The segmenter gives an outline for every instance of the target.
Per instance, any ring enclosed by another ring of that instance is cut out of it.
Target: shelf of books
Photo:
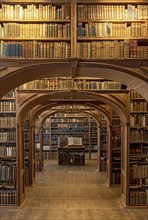
[[[120,184],[121,180],[121,130],[120,119],[118,115],[114,113],[113,112],[112,127],[112,152],[111,150],[112,156],[111,155],[112,160],[111,167],[112,181],[111,179],[112,184]]]
[[[41,159],[41,154],[40,150],[42,149],[40,149],[41,145],[40,142],[42,137],[40,135],[40,122],[38,118],[37,118],[35,122],[35,171],[41,171],[41,162],[42,164]]]
[[[90,119],[90,127],[89,125],[90,129],[90,155],[91,153],[90,158],[93,159],[98,159],[98,127],[97,123],[95,119],[91,117],[89,117]]]
[[[99,167],[100,171],[106,171],[107,165],[107,146],[108,148],[107,143],[108,138],[107,135],[107,122],[103,116],[100,122],[100,169]]]
[[[57,151],[59,144],[59,139],[73,137],[78,137],[82,138],[82,145],[85,146],[85,158],[88,159],[88,158],[95,159],[97,158],[97,125],[95,121],[87,114],[78,112],[74,113],[55,113],[57,114],[51,116],[50,145],[51,158],[57,158]]]
[[[0,9],[0,18],[1,22],[0,27],[0,42],[1,52],[0,56],[3,58],[52,58],[67,58],[71,56],[71,12],[70,3],[50,2],[40,2],[32,3],[27,1],[19,3],[21,2],[2,1]]]
[[[145,99],[142,98],[140,94],[139,94],[133,90],[131,90],[130,95],[131,107],[130,105],[131,110],[130,117],[130,141],[129,162],[129,195],[129,204],[132,206],[144,206],[148,205],[148,104]]]
[[[30,150],[31,146],[31,142],[30,144],[31,139],[30,134],[31,130],[30,132],[30,122],[29,115],[27,115],[25,120],[24,131],[24,143],[25,157],[25,161],[24,159],[25,163],[25,185],[27,186],[31,185],[31,148]]]
[[[101,58],[106,59],[124,59],[133,58],[148,59],[148,12],[148,6],[147,2],[129,3],[129,1],[121,3],[117,3],[117,1],[100,2],[92,1],[92,3],[77,1],[49,1],[32,3],[26,0],[26,2],[4,0],[1,1],[0,14],[1,25],[0,26],[0,48],[1,46],[0,55],[3,58],[23,58],[56,59],[74,57],[82,58],[86,59],[90,58],[95,59]]]
[[[126,92],[126,87],[120,83],[103,79],[99,79],[83,78],[79,78],[79,77],[74,79],[69,77],[61,77],[57,78],[46,78],[29,82],[24,84],[19,87],[19,90],[24,90],[24,91],[28,90],[28,92],[32,90],[35,90],[39,91],[44,90],[46,91],[51,90],[49,91],[56,90],[66,90],[70,89],[79,90],[89,90],[89,91],[93,90],[101,92],[101,91],[104,92],[110,90],[113,92],[124,91]]]
[[[50,157],[54,155],[51,155],[50,149],[51,145],[50,140],[50,125],[51,127],[50,122],[50,117],[46,118],[46,119],[43,124],[43,159],[46,160],[52,158]]]
[[[58,139],[64,136],[64,138],[68,139],[70,137],[81,137],[82,139],[83,146],[86,146],[86,150],[88,154],[89,152],[89,120],[87,115],[82,113],[78,113],[58,113],[51,117],[51,146],[52,150],[54,148],[57,152],[58,143]]]
[[[99,58],[103,58],[108,59],[112,58],[116,59],[139,58],[147,58],[148,56],[148,18],[148,4],[131,4],[125,2],[122,4],[118,3],[114,4],[110,3],[108,4],[94,3],[84,4],[78,3],[77,6],[77,57],[86,58],[84,59],[92,58],[94,59]]]
[[[15,90],[11,91],[3,97],[0,101],[0,122],[1,120],[0,127],[0,204],[3,205],[15,205],[18,203],[17,182],[17,168],[16,147],[16,109]]]

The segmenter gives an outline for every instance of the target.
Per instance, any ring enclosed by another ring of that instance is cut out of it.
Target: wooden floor
[[[71,167],[65,166],[58,166],[56,161],[45,162],[45,170],[41,173],[37,173],[36,180],[37,178],[37,182],[33,188],[27,188],[26,190],[27,200],[23,208],[11,209],[13,208],[1,208],[0,213],[0,220],[148,220],[148,209],[125,209],[119,204],[120,189],[116,188],[106,188],[105,181],[105,173],[101,174],[97,174],[97,166],[96,161],[91,161],[87,160],[85,166],[76,167],[76,166]]]

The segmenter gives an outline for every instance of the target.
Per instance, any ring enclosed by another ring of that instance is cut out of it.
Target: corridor
[[[120,192],[119,188],[116,187],[112,188],[107,188],[105,184],[106,179],[105,177],[105,173],[97,174],[97,164],[95,160],[86,160],[86,166],[58,166],[56,160],[52,160],[47,162],[45,162],[44,171],[36,174],[36,185],[32,188],[30,187],[26,188],[26,192],[27,198],[26,202],[23,208],[7,208],[1,207],[0,214],[0,220],[148,220],[148,210],[144,209],[124,209],[119,202]]]

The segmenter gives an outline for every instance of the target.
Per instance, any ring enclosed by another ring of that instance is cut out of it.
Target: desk
[[[58,165],[85,165],[85,147],[77,147],[71,146],[73,147],[59,147],[58,150]]]

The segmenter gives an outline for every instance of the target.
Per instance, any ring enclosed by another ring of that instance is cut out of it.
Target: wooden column
[[[31,137],[30,145],[31,143],[30,150],[30,162],[31,166],[30,164],[31,174],[30,172],[31,178],[31,185],[33,186],[35,182],[35,128],[32,124],[30,128],[31,129],[30,134],[31,132],[30,139]]]
[[[77,56],[76,44],[77,40],[76,34],[77,32],[77,15],[76,17],[77,11],[77,6],[75,2],[71,2],[71,58],[76,58]]]
[[[107,169],[106,167],[107,173],[107,187],[110,187],[112,183],[112,172],[111,174],[112,170],[111,172],[112,162],[112,126],[108,126],[107,129]]]
[[[98,137],[98,172],[101,172],[101,130],[99,125],[98,127],[98,135],[97,133]]]
[[[40,141],[40,150],[39,154],[41,155],[39,155],[40,161],[40,171],[44,170],[43,169],[43,128],[41,124],[39,129]]]
[[[121,201],[123,205],[125,207],[129,205],[129,144],[130,128],[129,124],[126,124],[121,126],[121,138],[122,144],[121,161],[122,161],[121,166]]]
[[[18,124],[17,123],[17,128],[16,132],[17,142],[16,140],[17,146],[17,176],[18,174],[17,180],[18,196],[18,204],[21,205],[22,205],[25,200],[25,174],[24,176],[25,171],[24,156],[24,124],[20,124],[22,123]]]

